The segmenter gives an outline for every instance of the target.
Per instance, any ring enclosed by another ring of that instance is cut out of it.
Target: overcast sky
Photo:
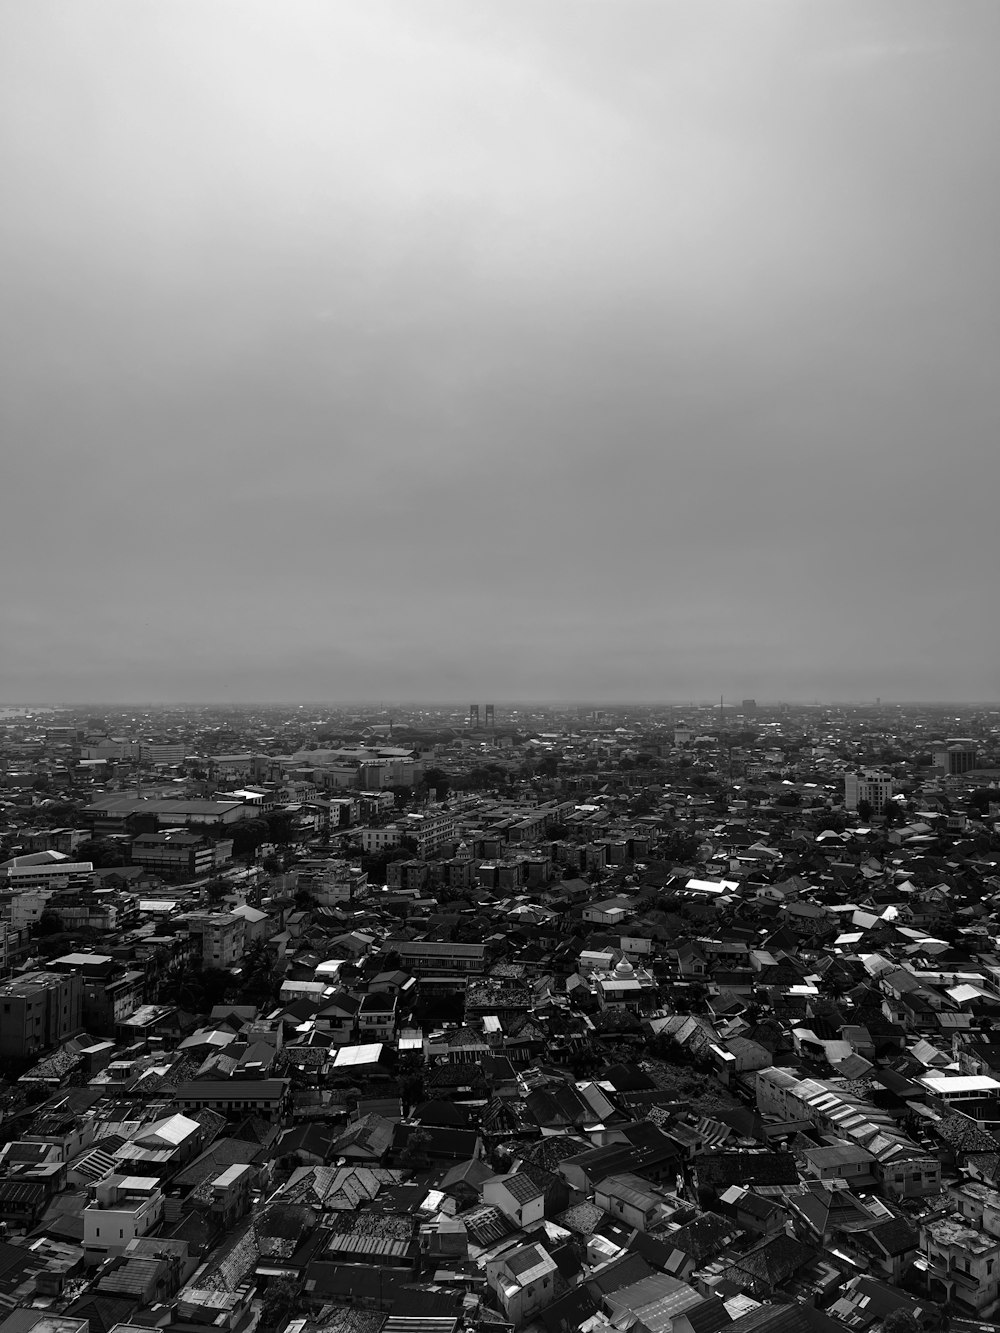
[[[1000,7],[995,0],[492,0],[267,0],[0,0],[0,366],[2,397],[0,702],[178,700],[666,700],[716,696],[800,699],[997,699],[1000,693],[996,512],[1000,493],[1000,172]]]

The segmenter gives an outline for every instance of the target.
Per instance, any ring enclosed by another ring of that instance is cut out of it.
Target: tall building
[[[873,813],[877,815],[883,812],[886,804],[893,794],[893,780],[890,775],[874,771],[845,772],[845,809],[856,811],[861,801],[870,805]]]
[[[487,729],[495,729],[495,707],[492,703],[485,706],[485,725]]]
[[[450,843],[457,841],[458,820],[456,814],[453,810],[437,806],[429,806],[421,813],[411,813],[396,822],[403,839],[412,839],[419,855],[425,856]]]
[[[471,704],[469,710],[469,725],[471,730],[478,730],[480,725],[480,710],[478,704]]]
[[[187,919],[193,956],[200,957],[204,968],[225,969],[235,966],[243,956],[245,945],[245,923],[243,917],[231,913],[215,912],[192,913]]]
[[[943,745],[936,748],[933,753],[934,763],[936,767],[942,770],[945,776],[960,775],[977,767],[977,745],[974,739],[966,738],[947,738]]]
[[[35,970],[0,984],[0,1057],[18,1060],[36,1057],[56,1047],[82,1029],[83,981],[77,973],[48,973]]]

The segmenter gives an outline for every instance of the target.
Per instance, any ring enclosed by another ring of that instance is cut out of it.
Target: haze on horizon
[[[0,341],[2,435],[0,697],[8,702],[705,698],[971,700],[1000,697],[992,525],[999,480],[1000,181],[994,168],[1000,11],[992,0],[650,0],[366,0],[174,0],[168,4],[0,0]]]

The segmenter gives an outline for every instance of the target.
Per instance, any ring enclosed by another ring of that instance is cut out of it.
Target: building
[[[929,1296],[938,1304],[951,1303],[956,1313],[982,1318],[994,1314],[1000,1304],[1000,1238],[957,1215],[931,1217],[920,1225],[922,1259]]]
[[[638,1012],[643,1005],[656,1002],[657,988],[653,975],[643,967],[636,968],[624,957],[613,969],[599,974],[596,980],[595,989],[601,1010],[625,1008]]]
[[[943,745],[935,748],[933,752],[934,765],[946,776],[954,776],[963,774],[975,769],[978,761],[977,744],[972,738],[948,738]]]
[[[457,841],[458,819],[455,813],[442,807],[430,807],[419,813],[408,814],[398,822],[402,841],[412,844],[419,856],[427,856],[441,847]]]
[[[308,892],[321,906],[333,906],[350,902],[368,895],[368,874],[360,868],[360,864],[354,864],[343,858],[329,858],[303,861],[296,866],[296,886],[299,891]]]
[[[485,944],[461,944],[453,942],[388,939],[384,945],[385,953],[397,953],[403,967],[412,973],[437,975],[453,973],[482,973],[485,969]]]
[[[58,1046],[83,1028],[82,1016],[83,988],[82,978],[74,972],[55,973],[37,971],[29,972],[0,984],[0,1058],[20,1060],[33,1058]]]
[[[383,827],[366,827],[360,830],[360,838],[363,851],[367,854],[379,853],[387,849],[398,847],[401,839],[401,831],[397,825],[393,824]]]
[[[487,1283],[492,1288],[507,1319],[515,1329],[522,1327],[553,1302],[557,1293],[558,1266],[541,1244],[531,1243],[517,1248],[486,1263]]]
[[[231,1078],[223,1080],[202,1079],[179,1084],[175,1100],[187,1112],[206,1108],[241,1119],[249,1115],[260,1116],[270,1120],[280,1119],[286,1109],[290,1095],[290,1080],[286,1078],[254,1079]]]
[[[631,1173],[624,1173],[607,1177],[596,1185],[594,1191],[594,1204],[612,1217],[639,1231],[645,1232],[652,1229],[655,1224],[670,1215],[664,1204],[663,1197],[644,1179]]]
[[[162,832],[142,834],[134,839],[131,850],[131,861],[162,877],[194,878],[209,875],[220,866],[228,863],[232,857],[232,840],[212,842],[196,834],[180,829],[174,829]]]
[[[97,838],[137,831],[150,832],[168,828],[195,827],[223,828],[255,816],[255,808],[239,800],[150,800],[119,794],[100,797],[83,810],[83,817]]]
[[[884,811],[887,802],[893,795],[893,780],[890,775],[870,770],[845,773],[845,809],[855,811],[863,801],[870,806],[873,814],[878,815]]]
[[[7,909],[11,928],[18,932],[27,932],[39,922],[44,912],[53,908],[53,901],[58,898],[57,890],[52,888],[35,888],[20,891],[10,896]]]
[[[484,1203],[497,1208],[521,1228],[526,1229],[541,1223],[544,1218],[545,1190],[528,1173],[511,1173],[497,1176],[485,1181],[482,1186],[482,1198]]]
[[[915,1143],[900,1129],[890,1114],[839,1084],[810,1078],[799,1078],[792,1070],[771,1066],[757,1071],[755,1077],[756,1100],[759,1113],[787,1122],[806,1121],[821,1133],[866,1148],[872,1155],[872,1174],[886,1194],[899,1198],[913,1198],[936,1194],[941,1188],[941,1158]]]
[[[15,858],[6,865],[4,887],[17,894],[36,889],[59,890],[90,885],[94,865],[90,861],[78,862],[54,852],[43,852]]]
[[[358,1016],[359,1038],[362,1043],[384,1042],[392,1039],[395,1033],[398,1002],[397,996],[386,992],[372,991],[365,995],[362,999]]]
[[[186,918],[193,957],[200,958],[204,968],[228,969],[235,966],[241,961],[245,948],[246,924],[243,916],[233,913],[206,912],[192,914]]]
[[[47,967],[50,972],[78,974],[83,982],[82,1025],[93,1036],[115,1037],[118,1025],[143,1004],[146,980],[144,972],[135,970],[122,972],[111,956],[85,953],[71,953],[52,961]]]
[[[143,740],[140,744],[140,761],[151,766],[175,766],[184,763],[186,746],[181,742],[170,742],[150,740]]]
[[[97,1263],[110,1256],[122,1254],[131,1241],[146,1235],[159,1225],[163,1215],[164,1197],[157,1177],[111,1174],[91,1185],[91,1201],[82,1209],[84,1251],[87,1262]]]

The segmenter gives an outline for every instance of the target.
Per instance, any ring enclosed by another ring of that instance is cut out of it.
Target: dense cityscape
[[[451,1333],[498,1328],[544,1333],[764,1333],[997,1328],[1000,1312],[1000,706],[779,704],[720,701],[666,706],[77,707],[4,709],[0,724],[0,1069],[0,1333],[201,1333]]]

